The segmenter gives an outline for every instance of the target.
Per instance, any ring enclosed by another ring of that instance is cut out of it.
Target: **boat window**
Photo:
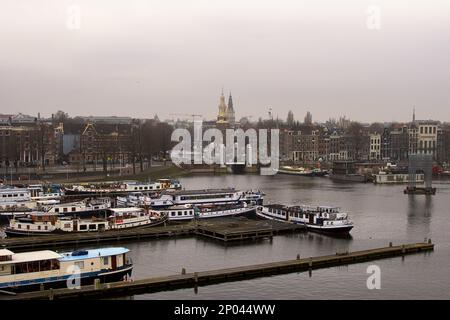
[[[18,229],[21,229],[21,224],[18,224]]]
[[[84,261],[77,261],[73,264],[76,266],[80,269],[84,269]]]
[[[109,257],[103,257],[103,265],[108,265],[109,263]]]
[[[182,215],[182,211],[179,211],[178,214],[178,216],[181,216]]]
[[[55,208],[55,212],[58,213],[59,212],[59,208]]]
[[[186,211],[184,211],[184,215],[187,215],[189,213]]]
[[[134,187],[134,190],[138,190],[138,188],[136,187]]]
[[[80,225],[79,228],[79,230],[87,230],[87,225]]]
[[[76,209],[75,207],[72,207],[72,210],[73,212],[77,210]]]
[[[64,209],[63,207],[63,212],[67,212],[68,210],[69,209],[65,207]]]
[[[44,226],[44,229],[47,230],[48,230],[48,226]]]
[[[31,229],[30,228],[30,225],[27,225],[27,230]]]
[[[41,226],[38,226],[38,230],[41,230]]]
[[[171,216],[175,216],[175,212],[171,212]]]
[[[89,230],[96,230],[96,224],[90,224],[89,226]]]

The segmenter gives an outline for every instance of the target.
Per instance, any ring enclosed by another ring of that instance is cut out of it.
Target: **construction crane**
[[[188,114],[174,113],[169,114],[172,116],[179,116],[188,117],[192,117],[192,122],[196,121],[195,120],[195,117],[202,117],[202,115],[196,114]]]

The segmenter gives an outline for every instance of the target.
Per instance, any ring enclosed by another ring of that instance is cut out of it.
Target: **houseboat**
[[[328,172],[319,168],[310,169],[306,169],[302,167],[283,166],[278,169],[277,173],[282,174],[295,175],[299,176],[312,177],[322,177],[328,174]]]
[[[120,247],[106,247],[108,248],[93,249],[59,253],[48,250],[19,253],[15,253],[6,249],[0,249],[0,291],[7,292],[17,292],[34,291],[42,289],[69,287],[77,282],[73,279],[79,278],[79,285],[86,285],[93,284],[95,279],[100,279],[101,282],[111,282],[124,280],[131,276],[133,265],[131,261],[127,256],[129,249]]]
[[[160,195],[156,197],[132,198],[128,197],[118,198],[118,204],[125,205],[129,203],[133,205],[148,206],[156,208],[161,207],[167,207],[176,205],[180,205],[221,204],[236,204],[245,202],[249,204],[262,204],[265,193],[258,190],[239,191],[232,188],[227,189],[215,189],[191,190],[163,191]],[[132,202],[133,199],[138,202]]]
[[[248,204],[244,202],[240,204],[208,205],[180,205],[157,209],[152,209],[152,211],[167,216],[169,221],[179,221],[196,219],[203,219],[219,217],[225,217],[249,214],[255,212],[256,206]]]
[[[133,192],[145,192],[160,191],[165,190],[172,189],[176,190],[181,188],[181,185],[179,181],[172,179],[160,179],[154,182],[143,182],[133,181],[119,182],[107,183],[84,185],[75,185],[70,188],[65,188],[65,193],[69,195],[83,195],[106,194],[125,194]]]
[[[64,193],[60,185],[47,185],[37,184],[27,185],[27,189],[30,191],[31,199],[37,201],[41,201],[41,203],[48,200],[60,200],[63,195],[64,197]]]
[[[416,173],[415,181],[414,176],[407,173],[397,173],[381,171],[379,173],[374,175],[374,183],[377,184],[406,184],[412,182],[418,183],[419,184],[423,184],[424,182],[424,174],[422,173]],[[410,178],[413,177],[412,181],[411,182]]]
[[[14,218],[10,220],[9,225],[4,231],[7,237],[30,236],[42,236],[54,234],[69,233],[96,232],[100,232],[112,230],[127,229],[138,227],[144,227],[155,226],[164,223],[168,218],[160,213],[146,210],[141,208],[118,208],[109,210],[109,215],[103,219],[94,217],[90,219],[84,219],[62,216],[56,213],[35,212],[29,214],[25,217]]]
[[[348,218],[348,214],[340,211],[339,207],[317,206],[288,206],[277,204],[272,205],[258,206],[256,209],[256,215],[262,218],[297,224],[303,224],[309,230],[322,233],[343,234],[348,234],[353,227],[353,223]]]
[[[7,211],[19,211],[23,210],[24,211],[32,209],[36,206],[36,202],[31,199],[31,192],[27,188],[5,187],[0,187],[0,211],[4,212]]]
[[[66,216],[87,217],[98,216],[103,217],[106,213],[111,207],[111,199],[107,197],[92,199],[88,198],[78,202],[62,203],[51,205],[43,206],[41,210],[50,213],[62,214]]]

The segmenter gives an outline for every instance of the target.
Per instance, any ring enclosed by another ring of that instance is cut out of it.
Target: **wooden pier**
[[[164,226],[146,227],[122,230],[99,232],[73,233],[56,235],[36,236],[0,239],[0,248],[7,248],[11,250],[21,251],[43,249],[51,249],[67,247],[80,247],[85,245],[100,244],[112,242],[136,241],[171,237],[190,236],[198,236],[210,238],[223,241],[253,240],[263,238],[270,238],[280,233],[287,232],[294,232],[300,230],[304,230],[304,226],[273,221],[249,219],[242,217],[230,217],[228,218],[217,218],[201,221],[193,221],[182,223],[168,224]]]
[[[181,274],[137,280],[132,282],[118,282],[103,284],[98,283],[78,289],[52,289],[1,297],[0,299],[28,300],[59,299],[102,298],[116,296],[120,297],[145,293],[171,290],[179,288],[194,287],[216,283],[220,283],[279,274],[310,270],[364,262],[372,260],[402,256],[422,252],[431,251],[435,248],[431,241],[427,243],[418,243],[394,246],[390,245],[386,247],[348,253],[337,253],[333,255],[306,258],[268,263],[199,272],[187,273],[183,270]]]
[[[274,235],[285,232],[303,230],[307,230],[304,225],[285,223],[272,220],[251,220],[249,219],[236,217],[232,220],[228,219],[216,219],[208,221],[203,221],[198,224],[195,229],[195,234],[222,241],[227,242],[231,241],[254,240],[264,238],[272,238]]]

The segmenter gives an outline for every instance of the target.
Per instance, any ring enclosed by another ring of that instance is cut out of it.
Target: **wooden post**
[[[311,256],[308,264],[310,269],[312,268],[312,260],[313,260]]]
[[[49,300],[54,300],[54,297],[53,288],[50,288],[49,293]]]
[[[98,278],[94,280],[94,288],[95,290],[99,290],[100,288],[100,278],[99,280]]]
[[[402,245],[402,254],[406,253],[405,252],[405,245]]]
[[[187,274],[186,273],[186,269],[184,268],[182,268],[181,273],[183,275]]]
[[[198,274],[196,271],[194,274],[194,282],[197,283],[198,283]]]
[[[297,254],[297,260],[300,260],[300,254]]]
[[[391,242],[389,242],[389,247],[392,247],[393,245],[393,243]]]

